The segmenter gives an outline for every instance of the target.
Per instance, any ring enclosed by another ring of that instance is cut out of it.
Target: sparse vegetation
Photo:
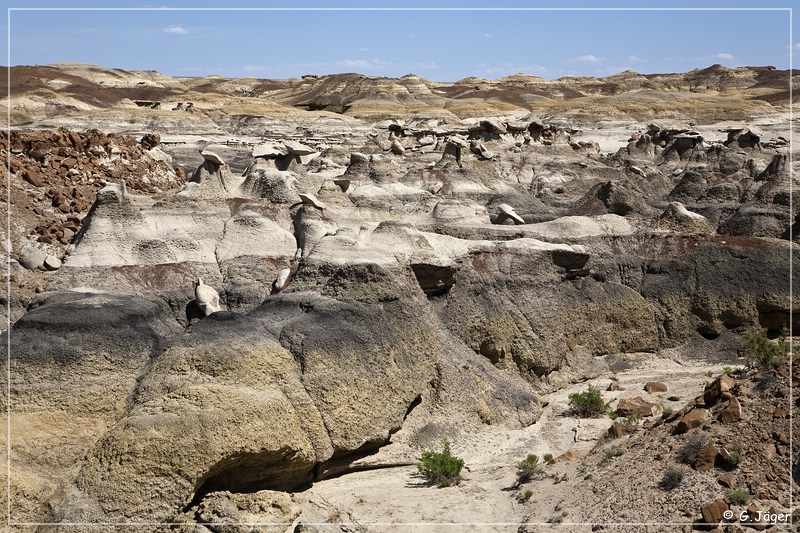
[[[545,462],[549,462],[553,460],[553,454],[549,453],[545,454],[544,454],[543,458]]]
[[[670,406],[662,406],[662,418],[667,419],[665,418],[669,418],[672,415],[674,411],[672,407]]]
[[[613,446],[604,450],[604,457],[603,462],[607,462],[614,458],[624,455],[624,449],[618,446]]]
[[[558,484],[569,480],[569,476],[565,473],[561,473],[561,474],[556,473],[551,476],[553,480],[553,484]]]
[[[734,468],[740,464],[744,457],[744,453],[741,448],[737,447],[727,451],[725,458],[726,463],[730,466]]]
[[[639,424],[642,419],[642,415],[640,414],[633,414],[625,419],[623,423],[623,425],[628,426],[634,426]]]
[[[524,502],[528,502],[532,496],[533,495],[533,491],[529,489],[524,491],[520,498],[520,501]]]
[[[729,494],[729,498],[732,504],[737,505],[744,505],[750,500],[750,496],[749,492],[745,489],[740,488],[734,490]]]
[[[767,336],[767,329],[759,329],[747,335],[745,340],[748,350],[748,360],[750,368],[767,369],[777,367],[788,359],[789,347],[785,332],[775,341],[771,341]]]
[[[707,435],[700,433],[694,433],[688,436],[687,440],[678,451],[677,456],[679,461],[686,464],[690,464],[695,461],[701,449],[708,443],[709,439]]]
[[[732,367],[726,366],[722,368],[722,372],[731,376],[738,376],[742,375],[746,373],[747,369],[746,367]]]
[[[573,393],[569,395],[569,406],[571,411],[575,416],[584,417],[598,417],[607,413],[610,409],[609,404],[604,402],[599,388],[589,385],[588,390],[580,393]]]
[[[539,466],[539,457],[534,454],[529,454],[525,459],[517,464],[517,477],[518,483],[524,483],[530,480],[538,470]]]
[[[418,467],[419,472],[430,482],[441,487],[445,487],[458,484],[461,480],[460,473],[464,465],[464,461],[462,458],[452,455],[448,439],[443,439],[443,452],[430,451],[423,451],[420,459],[421,463]]]
[[[684,469],[676,465],[674,465],[667,468],[663,475],[661,480],[658,486],[664,490],[672,490],[680,485],[684,478],[685,474]]]

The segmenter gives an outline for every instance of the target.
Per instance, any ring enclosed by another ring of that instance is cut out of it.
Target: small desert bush
[[[743,505],[747,503],[750,499],[750,495],[748,491],[742,488],[733,490],[729,495],[729,498],[732,504],[737,505]]]
[[[747,335],[745,339],[748,350],[749,366],[760,369],[765,369],[777,367],[788,359],[789,349],[789,343],[787,342],[785,332],[775,343],[768,338],[766,329],[760,329]]]
[[[573,393],[568,396],[571,413],[580,417],[598,417],[605,414],[609,411],[609,404],[604,402],[599,388],[589,385],[588,390],[580,393]]]
[[[600,463],[605,464],[617,457],[624,455],[625,451],[624,449],[618,446],[613,446],[608,448],[603,451],[604,456],[602,462]]]
[[[423,451],[420,459],[421,463],[418,467],[419,472],[432,484],[436,484],[440,487],[445,487],[458,484],[461,480],[460,473],[464,465],[464,460],[451,454],[449,440],[443,439],[443,452],[430,451]]]
[[[708,443],[709,439],[707,435],[700,433],[694,433],[689,435],[686,441],[679,449],[677,453],[677,457],[679,461],[686,464],[690,464],[695,461],[701,449]]]
[[[642,415],[640,414],[634,414],[624,419],[623,424],[623,425],[628,426],[634,426],[639,424],[639,423],[642,419]]]
[[[726,463],[730,466],[734,468],[740,464],[744,457],[744,453],[742,449],[737,447],[727,451],[727,452],[724,458]]]
[[[667,419],[665,418],[669,418],[672,415],[674,411],[672,407],[670,406],[663,406],[662,409],[662,418]]]
[[[528,502],[532,496],[534,491],[530,490],[525,490],[523,494],[520,497],[520,501],[524,502]]]
[[[664,490],[671,490],[679,486],[683,480],[685,475],[684,469],[678,466],[674,465],[667,468],[663,475],[661,480],[658,486]]]
[[[545,462],[549,462],[553,460],[553,454],[549,453],[545,454],[544,454],[543,458]]]
[[[746,373],[747,369],[746,367],[733,367],[725,366],[722,370],[723,373],[732,376],[738,376],[742,375]]]
[[[517,479],[519,483],[524,483],[530,480],[537,471],[539,467],[539,457],[534,454],[528,454],[525,459],[517,464]]]

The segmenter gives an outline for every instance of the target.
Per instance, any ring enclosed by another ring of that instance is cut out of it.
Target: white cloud
[[[242,71],[251,73],[254,72],[258,72],[267,69],[267,67],[262,65],[246,65],[241,68]]]
[[[595,63],[599,63],[605,60],[604,59],[591,54],[587,54],[589,55],[584,55],[568,59],[571,62],[578,62]]]
[[[368,60],[362,59],[345,59],[343,60],[337,61],[332,65],[339,67],[360,69],[369,70],[379,68],[383,68],[394,64],[378,59],[372,59]],[[323,65],[331,65],[327,64],[323,63]]]
[[[490,33],[487,33],[483,34],[483,37],[488,39],[489,38],[493,37],[492,36]]]
[[[440,68],[438,64],[434,62],[421,62],[416,64],[416,68],[423,70],[436,70]]]
[[[647,61],[635,55],[630,55],[627,60],[633,63],[645,62]]]
[[[733,55],[729,53],[721,52],[722,53],[717,53],[714,57],[721,60],[733,60],[734,56]]]
[[[183,35],[188,34],[188,32],[184,27],[174,25],[167,28],[162,29],[166,33]]]
[[[360,50],[358,51],[364,52],[368,52],[369,50],[369,48],[363,47],[358,49]]]

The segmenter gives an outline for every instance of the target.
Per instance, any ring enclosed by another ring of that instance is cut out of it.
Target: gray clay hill
[[[6,516],[15,531],[287,532],[534,531],[783,531],[796,507],[800,467],[791,414],[798,401],[781,335],[799,326],[789,278],[797,272],[798,152],[790,152],[789,73],[768,67],[712,67],[683,74],[643,75],[629,71],[611,77],[550,80],[523,75],[438,84],[413,75],[395,79],[346,74],[288,80],[185,78],[75,64],[11,68],[8,132],[0,134],[8,218],[1,219],[10,290],[5,302],[9,356],[1,365],[10,382],[1,395],[9,413]],[[423,450],[441,450],[444,439],[466,463],[459,484],[441,489],[427,484],[416,468]],[[573,396],[595,390],[609,411],[593,417],[575,413]],[[529,476],[519,476],[518,464],[531,453],[540,460]]]

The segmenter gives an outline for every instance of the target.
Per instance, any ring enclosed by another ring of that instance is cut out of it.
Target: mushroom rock
[[[287,284],[291,274],[291,269],[285,268],[278,272],[276,279],[274,280],[272,290],[273,294],[281,291]]]
[[[301,203],[305,205],[309,205],[315,208],[322,210],[325,208],[325,204],[319,201],[313,194],[307,193],[298,193],[301,200]]]
[[[523,218],[518,215],[515,211],[514,208],[507,204],[504,203],[497,206],[498,212],[498,223],[502,223],[506,220],[510,219],[514,221],[515,223],[524,224],[526,223]]]
[[[252,151],[252,157],[255,158],[274,159],[280,156],[288,155],[288,151],[282,146],[277,146],[270,143],[264,143],[254,147]]]
[[[225,165],[225,163],[219,155],[214,152],[206,150],[201,150],[200,154],[202,155],[205,161],[208,161],[216,165],[221,166]]]
[[[671,202],[665,211],[659,217],[659,226],[663,226],[672,230],[688,233],[712,234],[716,232],[715,227],[709,222],[707,218],[697,213],[690,211],[680,202]]]
[[[313,148],[296,141],[288,140],[283,142],[283,144],[288,152],[295,155],[299,156],[303,156],[312,154],[317,151]]]
[[[216,290],[203,282],[202,278],[198,278],[195,284],[195,291],[196,303],[203,313],[207,316],[215,312],[223,311],[222,310],[219,304],[219,296]]]

